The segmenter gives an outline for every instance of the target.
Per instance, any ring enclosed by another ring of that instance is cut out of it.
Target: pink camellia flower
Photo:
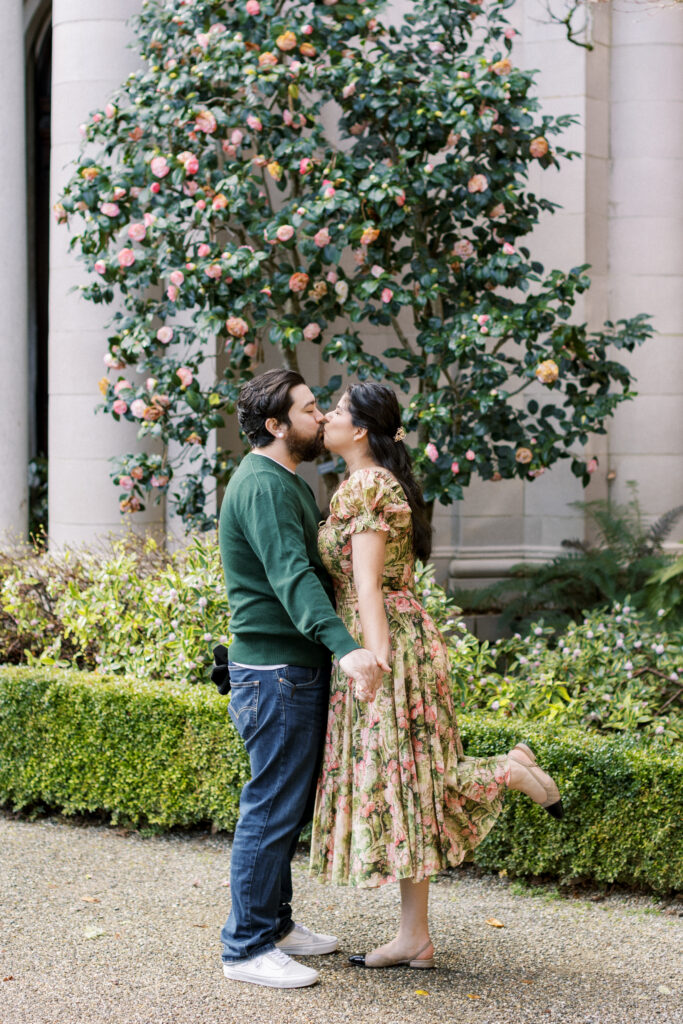
[[[480,326],[485,325],[490,319],[490,315],[486,314],[479,314],[476,318]]]
[[[393,291],[387,287],[382,290],[381,295],[381,299],[384,304],[388,303],[392,301],[393,297]]]
[[[353,95],[354,95],[356,91],[356,87],[355,83],[349,83],[343,88],[342,93],[343,98],[348,98]]]
[[[210,134],[216,131],[217,124],[215,116],[209,110],[202,110],[195,116],[195,130]]]
[[[132,266],[135,262],[136,259],[134,250],[130,248],[123,248],[118,254],[118,260],[120,268],[126,268]]]
[[[161,189],[161,187],[160,182],[156,181],[152,183],[150,187],[150,191],[154,194],[158,194]]]
[[[425,453],[431,462],[435,463],[439,456],[438,448],[430,441],[425,448]]]
[[[105,115],[110,118],[114,117],[116,113],[116,108],[112,103],[107,103],[104,109]]]
[[[113,412],[119,415],[124,415],[128,410],[128,406],[126,402],[122,399],[116,399],[113,404],[112,408]]]
[[[142,419],[145,411],[147,407],[145,402],[142,398],[138,398],[131,403],[130,410],[133,416]]]
[[[488,188],[488,178],[483,174],[475,174],[469,179],[467,188],[470,193],[485,192]]]
[[[206,203],[205,200],[201,199],[199,200],[198,200],[196,204],[195,203],[196,207],[199,211],[203,211],[206,207]]]
[[[505,242],[502,247],[502,250],[505,255],[513,255],[516,251],[513,245],[507,242]]]
[[[329,244],[331,240],[328,228],[322,228],[316,232],[313,239],[314,243],[317,247],[322,248]]]
[[[514,38],[517,34],[515,29],[511,27],[505,28],[504,37],[509,40]]]
[[[229,142],[228,140],[223,140],[222,145],[222,150],[228,157],[232,159],[236,158],[237,154],[237,147]]]
[[[468,80],[470,77],[470,73],[467,71],[459,71],[457,74],[457,78],[461,80]]]
[[[150,479],[150,483],[151,487],[156,488],[161,488],[166,486],[169,480],[169,477],[165,475],[153,475]]]
[[[263,125],[261,121],[257,116],[253,114],[249,114],[246,119],[247,126],[253,131],[261,132],[263,128]]]
[[[434,169],[434,165],[430,162],[429,162],[424,165],[424,169],[425,173],[430,174],[432,173]]]
[[[277,228],[276,235],[277,239],[282,242],[285,242],[291,239],[294,235],[295,231],[293,226],[286,224]]]
[[[125,367],[125,362],[115,355],[109,352],[106,352],[103,358],[105,365],[110,369],[119,370]]]
[[[199,186],[197,181],[191,179],[185,181],[183,185],[183,192],[186,196],[191,197],[195,195],[198,190]]]
[[[128,237],[134,241],[140,241],[144,239],[146,235],[146,229],[144,224],[140,222],[137,222],[130,225],[128,229]]]
[[[208,33],[204,33],[198,32],[195,37],[198,44],[202,50],[206,50],[208,47],[210,41],[210,37]]]
[[[402,189],[401,192],[395,197],[395,201],[398,206],[401,207],[406,203],[406,197],[405,193]]]
[[[232,130],[230,137],[230,143],[234,146],[239,146],[243,140],[244,136],[242,131],[238,128]]]
[[[474,247],[471,241],[467,239],[460,239],[454,245],[453,250],[453,254],[457,257],[464,259],[470,258],[474,253]]]
[[[382,276],[384,272],[384,268],[377,264],[376,264],[371,267],[371,273],[373,277],[378,278]]]
[[[181,383],[181,387],[185,389],[190,386],[194,379],[193,374],[190,368],[185,366],[182,366],[176,369],[176,374]]]
[[[310,36],[314,31],[313,26],[307,23],[302,26],[301,30],[302,34],[306,36]]]
[[[231,316],[225,321],[226,329],[231,336],[239,338],[243,337],[249,332],[249,325],[243,318],[236,316]]]
[[[62,203],[56,203],[53,207],[53,214],[55,218],[57,224],[68,223],[68,216],[64,207]]]
[[[248,342],[244,347],[244,354],[248,357],[252,359],[257,355],[258,351],[258,347],[257,343],[253,342]]]
[[[171,404],[170,398],[168,395],[160,394],[155,393],[152,398],[153,404],[157,406],[163,410],[169,408]]]
[[[154,214],[148,212],[143,215],[143,221],[144,225],[148,228],[152,226],[155,222],[157,218]]]
[[[336,189],[332,186],[327,186],[323,192],[323,198],[327,199],[331,199],[335,195]]]
[[[228,205],[228,201],[225,195],[218,193],[214,198],[212,202],[212,206],[213,210],[217,211],[224,210]]]
[[[120,212],[120,209],[117,203],[109,202],[104,202],[100,207],[101,212],[106,216],[112,218],[118,216]]]
[[[193,153],[189,151],[185,151],[178,156],[179,161],[184,167],[186,174],[191,175],[196,174],[199,168],[199,162],[197,156]]]
[[[98,112],[97,112],[93,114],[92,119],[93,123],[98,123],[102,121],[102,115]]]
[[[119,200],[125,197],[126,191],[122,186],[116,186],[113,190],[113,197],[115,201]],[[132,189],[131,192],[132,195]]]
[[[201,243],[198,248],[198,255],[200,258],[204,258],[209,255],[210,251],[211,251],[210,246],[206,243]]]
[[[210,279],[215,280],[219,280],[223,273],[221,265],[213,262],[210,266],[205,269],[205,273]]]
[[[309,157],[305,157],[300,160],[299,165],[299,174],[304,175],[313,169],[313,162]]]
[[[457,461],[453,461],[450,468],[453,474],[458,474],[460,470],[459,464]]]
[[[122,380],[117,381],[113,388],[114,392],[117,397],[120,396],[121,392],[132,388],[132,383],[125,379],[120,379]]]
[[[123,490],[127,492],[131,492],[134,486],[134,481],[132,477],[128,475],[124,475],[119,478],[119,487]]]
[[[428,47],[432,54],[436,55],[440,55],[445,51],[445,47],[443,43],[436,41],[431,41],[428,43]]]
[[[260,5],[258,0],[247,0],[245,7],[246,13],[250,16],[258,16],[260,13]]]
[[[102,275],[105,274],[107,267],[105,261],[101,260],[97,260],[94,265],[95,272]]]
[[[304,338],[308,341],[312,341],[319,337],[321,330],[319,324],[315,322],[311,322],[304,327],[303,332]]]
[[[587,472],[592,475],[598,468],[598,462],[597,458],[593,458],[588,461],[587,467]]]
[[[156,378],[150,377],[145,380],[145,390],[151,393],[156,387],[158,382]]]
[[[465,454],[465,458],[469,461],[474,461],[476,457],[475,453],[472,449],[468,449]]]
[[[134,480],[139,481],[143,479],[144,475],[144,470],[139,466],[134,466],[130,471],[130,475]]]
[[[178,287],[172,284],[167,287],[166,292],[167,297],[169,301],[174,302],[177,300],[179,292]]]
[[[185,278],[183,272],[179,270],[174,270],[170,275],[170,280],[173,285],[179,286],[183,284]]]
[[[163,344],[167,344],[171,342],[174,336],[174,331],[169,325],[165,325],[158,329],[156,336],[157,340]]]
[[[133,128],[129,134],[129,138],[133,141],[137,141],[143,136],[143,131],[142,127],[138,125]]]
[[[492,219],[496,219],[504,215],[505,211],[505,207],[503,203],[498,203],[490,210],[489,217]]]
[[[306,290],[309,282],[309,275],[302,272],[294,272],[289,279],[289,286],[290,290],[296,293],[300,293]]]
[[[170,167],[165,156],[155,156],[150,163],[150,168],[155,177],[162,178],[166,176],[170,171]]]
[[[284,110],[282,117],[284,124],[289,127],[293,125],[294,121],[293,116],[291,112],[288,108]]]
[[[326,280],[330,283],[334,285],[338,279],[338,275],[336,271],[330,270],[326,276]]]

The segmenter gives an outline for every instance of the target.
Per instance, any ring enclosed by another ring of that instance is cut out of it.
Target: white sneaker
[[[245,961],[223,964],[224,976],[229,979],[282,989],[305,987],[315,984],[319,978],[319,972],[300,964],[293,960],[279,949],[275,949]]]
[[[317,934],[300,924],[295,923],[292,930],[282,939],[276,942],[276,946],[288,954],[295,955],[319,955],[334,952],[338,946],[338,938],[332,935]]]

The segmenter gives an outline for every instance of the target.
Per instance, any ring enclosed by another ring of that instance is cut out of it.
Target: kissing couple
[[[386,945],[349,958],[358,968],[434,967],[428,920],[429,877],[460,864],[493,827],[508,789],[520,790],[558,819],[563,813],[558,788],[524,743],[496,757],[464,757],[453,708],[446,643],[414,592],[414,562],[430,558],[431,529],[421,491],[413,474],[396,394],[384,385],[368,382],[347,387],[334,411],[323,415],[303,378],[293,370],[270,370],[242,386],[237,406],[239,423],[251,447],[228,484],[220,512],[219,539],[231,617],[229,713],[250,757],[251,778],[242,791],[231,859],[231,911],[221,933],[223,970],[228,979],[279,988],[314,985],[320,973],[296,958],[335,952],[337,937],[315,932],[293,920],[291,862],[302,828],[312,820],[310,871],[321,880],[370,888],[397,881],[402,895],[398,935]],[[348,473],[331,499],[329,517],[323,522],[312,490],[296,471],[302,462],[313,460],[326,449],[344,459]]]

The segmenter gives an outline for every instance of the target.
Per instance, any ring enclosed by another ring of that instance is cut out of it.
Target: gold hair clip
[[[406,437],[406,432],[403,426],[400,426],[394,435],[393,438],[394,441],[397,442],[403,441]]]

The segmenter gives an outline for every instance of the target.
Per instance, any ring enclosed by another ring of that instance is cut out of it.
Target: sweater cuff
[[[334,645],[332,649],[335,658],[338,661],[347,654],[354,650],[361,649],[359,643],[351,637],[345,628],[341,628],[337,636],[334,637]]]

